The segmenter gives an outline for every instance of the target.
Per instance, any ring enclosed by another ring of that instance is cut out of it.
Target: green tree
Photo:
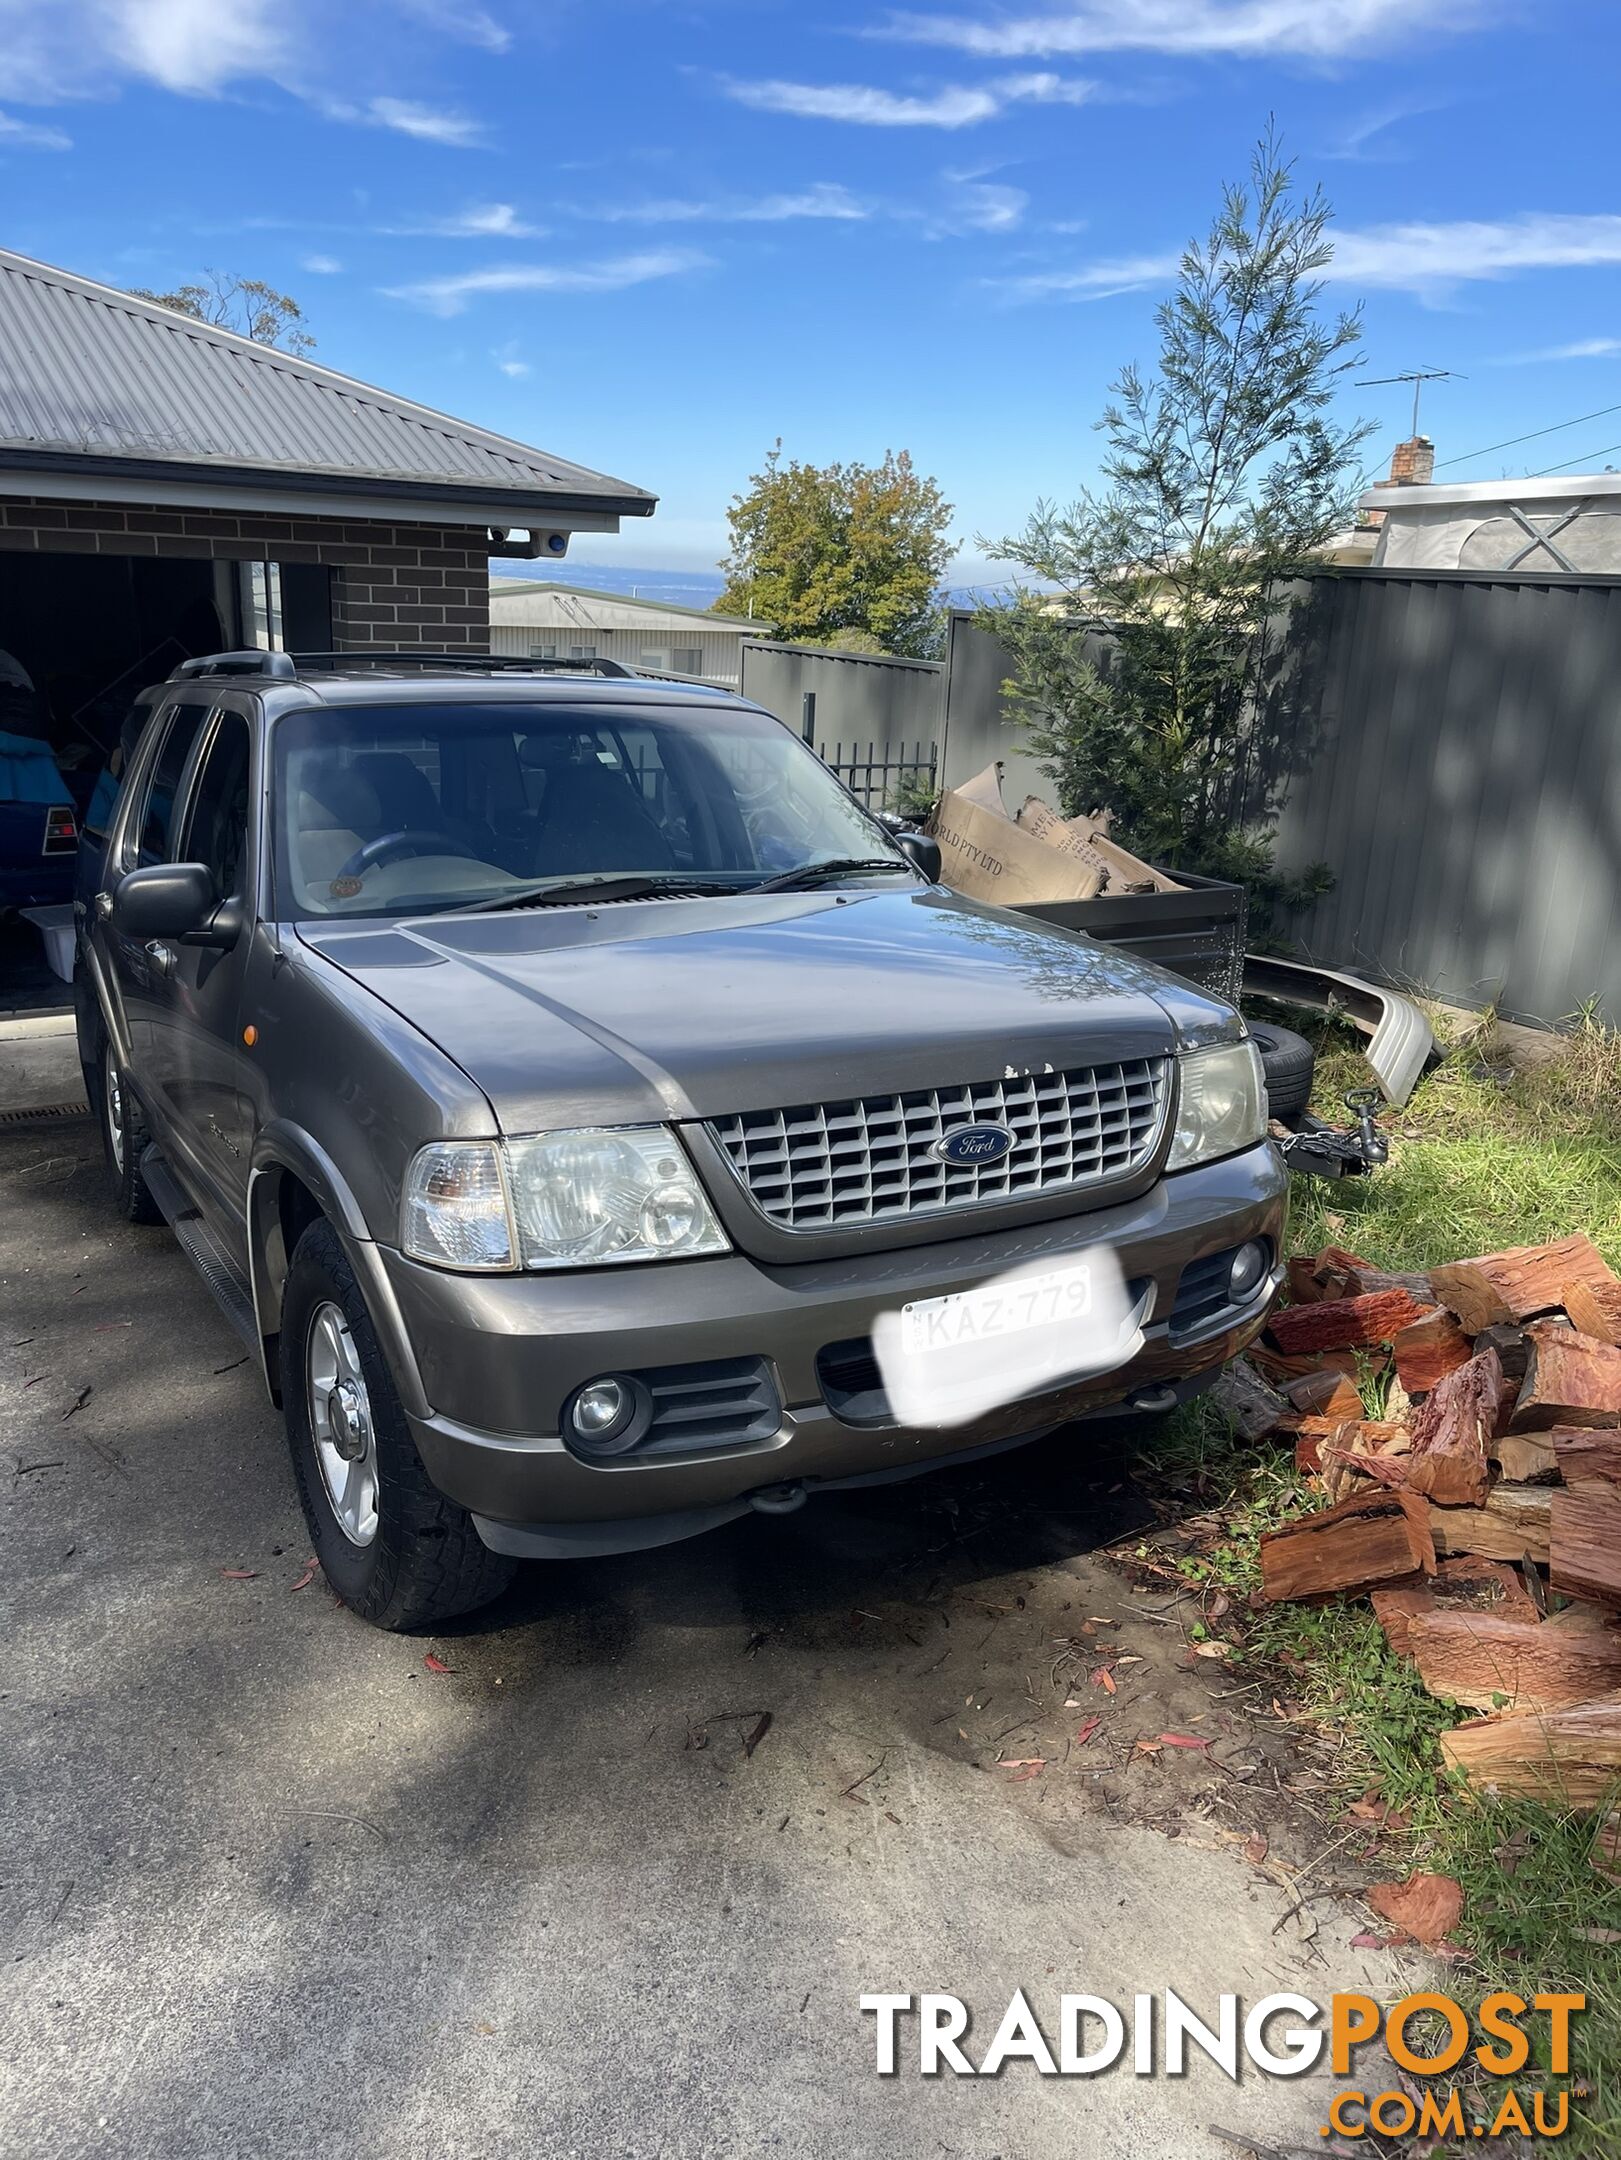
[[[1156,861],[1266,882],[1290,721],[1278,696],[1277,665],[1290,603],[1287,589],[1347,517],[1364,425],[1339,426],[1328,414],[1361,333],[1358,313],[1323,316],[1321,274],[1331,260],[1330,208],[1319,191],[1301,194],[1271,132],[1256,146],[1247,183],[1229,184],[1207,238],[1184,249],[1175,291],[1155,312],[1160,348],[1157,370],[1122,369],[1102,417],[1104,485],[1063,509],[1041,501],[1024,529],[989,550],[1033,578],[985,618],[1015,656],[1011,690],[1069,814],[1112,806],[1132,847]]]
[[[939,591],[951,551],[946,532],[953,512],[933,479],[916,473],[908,452],[887,453],[879,466],[835,463],[824,468],[783,458],[780,439],[728,511],[732,547],[720,566],[728,579],[715,610],[735,615],[751,615],[789,641],[836,645],[856,643],[881,653],[924,657],[938,648],[943,620]]]
[[[244,278],[210,269],[203,273],[204,282],[183,284],[167,294],[131,287],[134,296],[300,357],[313,349],[316,340],[304,329],[305,315],[298,303],[261,280]]]

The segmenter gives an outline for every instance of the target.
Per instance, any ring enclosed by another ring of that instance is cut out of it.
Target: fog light
[[[1234,1303],[1241,1302],[1252,1294],[1264,1277],[1267,1270],[1269,1255],[1268,1248],[1263,1242],[1251,1241],[1241,1246],[1234,1255],[1229,1272],[1229,1298]]]
[[[650,1408],[644,1392],[634,1380],[609,1376],[581,1386],[566,1405],[563,1422],[565,1437],[582,1452],[609,1454],[626,1452],[637,1444],[645,1434]]]

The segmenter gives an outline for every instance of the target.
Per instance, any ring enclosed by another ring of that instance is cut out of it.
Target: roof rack
[[[179,663],[171,672],[167,680],[174,681],[233,675],[257,675],[288,679],[296,678],[297,670],[290,656],[282,652],[254,649],[246,649],[191,658]]]
[[[457,668],[480,672],[546,673],[551,671],[592,673],[611,678],[630,678],[636,671],[612,659],[527,658],[460,651],[412,650],[370,650],[339,652],[299,652],[289,655],[268,655],[263,657],[288,660],[294,664],[287,672],[327,669],[344,670],[361,665],[380,665],[391,669],[404,665]]]
[[[295,652],[247,649],[189,658],[172,669],[169,681],[236,676],[256,676],[292,681],[307,671],[338,670],[376,666],[392,670],[405,666],[485,672],[547,673],[552,671],[586,673],[613,678],[632,678],[638,671],[610,659],[523,658],[458,651],[386,650]]]

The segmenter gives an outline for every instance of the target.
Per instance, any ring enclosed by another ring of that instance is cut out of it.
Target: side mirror
[[[224,948],[233,945],[240,930],[240,911],[234,902],[220,903],[211,871],[201,863],[151,865],[125,874],[113,894],[112,923],[121,934],[139,942],[167,938]]]
[[[932,836],[916,831],[909,830],[896,833],[895,837],[898,845],[930,883],[940,883],[942,867],[942,856],[938,841]]]

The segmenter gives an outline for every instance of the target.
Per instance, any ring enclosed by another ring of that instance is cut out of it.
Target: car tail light
[[[49,856],[75,852],[78,844],[78,830],[75,812],[72,806],[52,806],[47,813],[42,854]]]

